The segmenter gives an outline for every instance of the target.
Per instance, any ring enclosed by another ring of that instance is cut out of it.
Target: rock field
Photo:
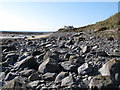
[[[114,38],[106,38],[97,36],[93,36],[88,32],[65,32],[61,33],[57,32],[58,33],[54,33],[49,37],[48,37],[37,39],[28,39],[24,38],[20,39],[3,39],[1,44],[0,42],[0,44],[2,61],[0,63],[0,67],[2,68],[2,72],[0,72],[0,80],[1,90],[83,90],[81,89],[90,90],[104,90],[108,89],[115,90],[120,90],[120,41]]]

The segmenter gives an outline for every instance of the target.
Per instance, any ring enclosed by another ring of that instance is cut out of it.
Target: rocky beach
[[[0,44],[1,52],[1,60],[0,67],[2,68],[0,74],[0,80],[1,90],[83,90],[81,89],[90,90],[107,90],[105,89],[114,90],[120,90],[120,46],[120,42],[118,38],[112,37],[101,37],[91,31],[69,32],[61,32],[57,31],[59,32],[50,33],[49,35],[42,37],[38,38],[38,36],[33,36],[30,38],[16,38],[10,39],[4,38]]]

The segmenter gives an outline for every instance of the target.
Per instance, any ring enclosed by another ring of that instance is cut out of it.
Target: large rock
[[[15,78],[4,85],[1,90],[33,90],[28,86],[27,86],[22,78],[17,77]]]
[[[90,64],[86,63],[83,64],[79,67],[78,67],[77,71],[78,69],[78,74],[80,75],[84,75],[89,73],[92,72],[92,66]]]
[[[35,58],[31,56],[29,56],[24,59],[20,61],[15,64],[15,68],[20,69],[28,68],[31,69],[37,69],[38,67],[38,65]]]
[[[18,73],[22,76],[23,76],[27,77],[34,73],[36,71],[33,69],[26,69],[28,70],[23,70]]]
[[[61,72],[56,76],[55,81],[57,83],[63,81],[61,80],[68,76],[68,73],[66,72],[62,72],[64,71]]]
[[[9,72],[4,79],[5,81],[9,81],[13,79],[17,76],[17,74],[10,72]]]
[[[59,68],[59,67],[56,61],[52,59],[49,58],[46,60],[41,64],[40,65],[38,69],[39,72],[41,73],[52,72],[56,72]]]
[[[39,74],[38,73],[35,73],[31,74],[28,78],[29,82],[30,81],[40,80]]]
[[[65,61],[61,63],[61,66],[65,69],[63,70],[72,71],[76,71],[77,65],[76,63],[73,63],[69,61]]]
[[[55,79],[56,73],[46,73],[43,75],[43,79],[47,81],[51,81]]]
[[[40,81],[38,80],[34,81],[33,81],[27,84],[32,88],[35,89],[40,83]]]
[[[90,46],[84,46],[82,49],[83,54],[84,53],[88,53],[90,50]]]
[[[62,80],[61,86],[70,86],[74,84],[75,82],[75,81],[72,75],[68,76],[63,79]]]
[[[106,88],[107,89],[114,88],[112,89],[114,90],[115,87],[117,87],[113,84],[111,79],[110,76],[102,76],[98,75],[100,76],[94,76],[96,77],[92,78],[89,84],[89,88],[92,90],[102,90]]]
[[[112,80],[116,82],[120,83],[120,61],[115,59],[111,59],[103,65],[99,70],[99,72],[100,72],[102,76],[111,76]]]

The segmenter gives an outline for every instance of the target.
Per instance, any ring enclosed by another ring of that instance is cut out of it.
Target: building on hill
[[[64,26],[64,30],[73,30],[75,28],[72,26]]]

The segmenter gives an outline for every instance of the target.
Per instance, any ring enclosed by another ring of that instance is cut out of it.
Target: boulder
[[[64,71],[61,72],[56,76],[55,81],[57,83],[63,81],[61,80],[68,76],[68,73],[66,72],[62,72]]]
[[[102,76],[109,76],[113,79],[112,80],[118,83],[120,83],[120,61],[115,59],[111,59],[105,63],[99,70],[99,72],[100,72]]]
[[[27,77],[34,73],[36,71],[33,69],[26,69],[28,70],[23,70],[18,73],[22,76],[23,76]]]
[[[53,81],[55,79],[56,73],[48,73],[50,72],[46,73],[42,76],[44,80],[49,81]]]
[[[55,72],[59,69],[59,67],[56,61],[52,59],[48,58],[48,59],[43,62],[43,63],[39,65],[38,71],[41,73],[52,72],[54,73]]]
[[[75,81],[72,75],[68,76],[63,79],[62,80],[61,86],[70,86],[74,84],[75,82]]]
[[[26,85],[23,79],[19,77],[17,77],[12,80],[6,83],[1,89],[2,90],[7,90],[5,89],[10,90],[33,90],[27,85]]]
[[[88,46],[84,46],[82,49],[83,54],[84,53],[88,53],[90,51],[90,47]]]
[[[29,86],[34,89],[39,85],[40,81],[38,80],[34,81],[31,82],[27,84],[29,85]]]
[[[73,63],[69,61],[65,61],[61,63],[61,66],[65,69],[63,70],[71,71],[75,71],[77,67],[77,64],[75,63]]]
[[[17,74],[10,72],[9,72],[4,79],[5,81],[9,81],[13,79],[17,76]]]
[[[35,58],[31,56],[29,56],[24,59],[16,63],[15,66],[16,69],[22,69],[26,68],[33,69],[37,69],[38,67],[38,65]]]
[[[96,76],[92,78],[89,84],[89,88],[92,90],[102,90],[106,88],[107,89],[114,88],[112,89],[114,90],[115,87],[117,87],[113,84],[111,79],[110,76],[104,76],[98,75],[100,76]]]
[[[40,80],[39,74],[38,73],[35,73],[31,74],[28,78],[29,82],[30,81]]]
[[[81,75],[90,74],[88,73],[92,72],[92,66],[90,64],[86,63],[83,64],[79,67],[78,67],[77,71],[78,69],[78,74]]]

